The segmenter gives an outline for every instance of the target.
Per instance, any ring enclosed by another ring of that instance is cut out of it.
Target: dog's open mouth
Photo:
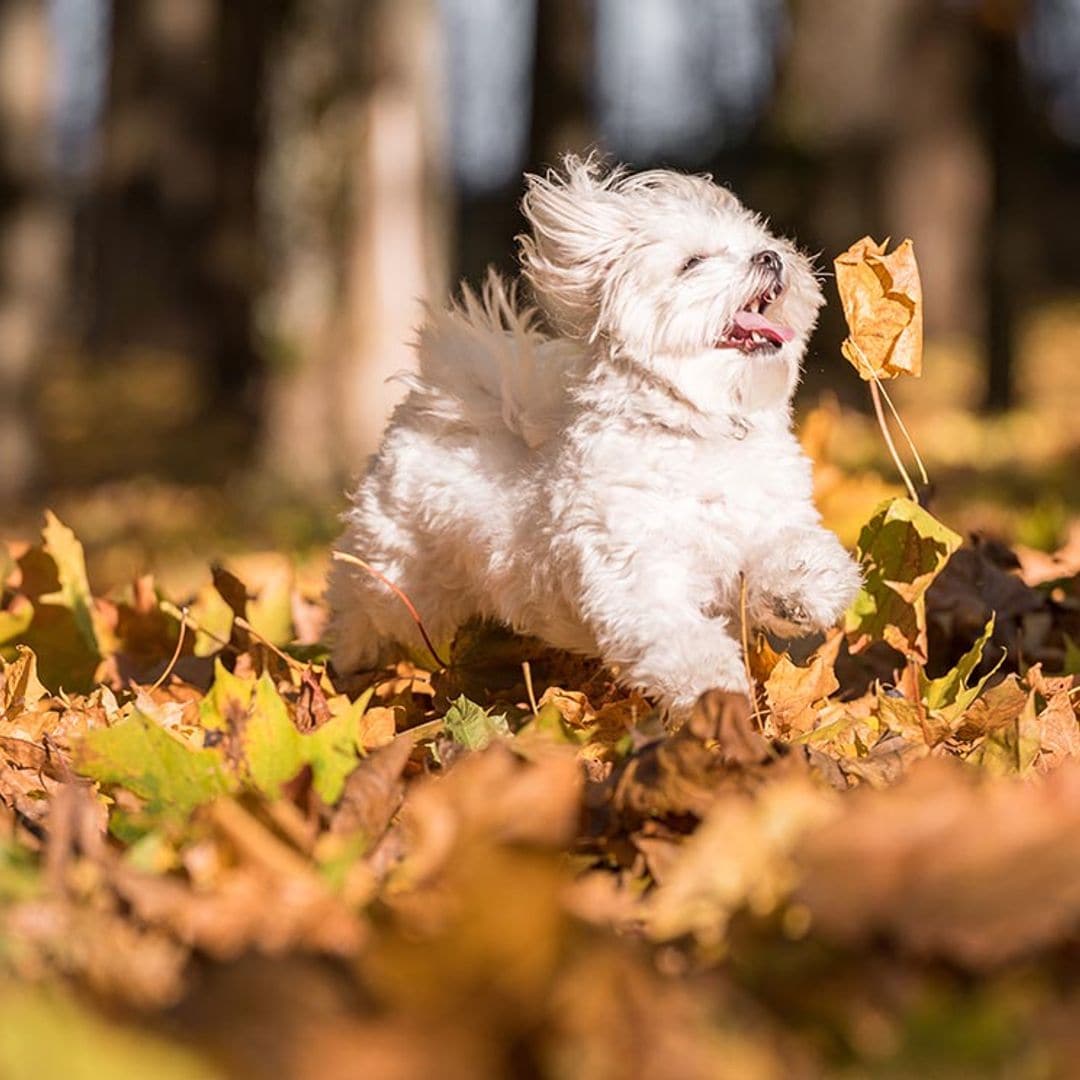
[[[759,295],[733,317],[732,323],[716,345],[720,348],[736,348],[745,353],[774,352],[793,339],[794,333],[791,329],[769,318],[766,312],[770,304],[779,295],[779,291],[769,291]]]

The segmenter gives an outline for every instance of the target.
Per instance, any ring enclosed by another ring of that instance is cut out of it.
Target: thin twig
[[[887,425],[880,399],[884,397],[902,433],[919,469],[923,484],[928,485],[929,481],[925,466],[910,434],[875,370],[856,341],[849,336],[848,341],[857,352],[870,376],[870,391],[877,419],[888,449],[910,495],[913,502],[919,503],[917,491],[901,459]]]
[[[291,668],[302,672],[308,670],[308,665],[304,664],[289,656],[253,627],[248,620],[240,616],[234,616],[234,624],[244,630],[269,649]]]
[[[531,671],[531,667],[529,661],[525,660],[522,665],[527,693],[532,713],[534,717],[538,715],[538,706],[534,690]]]
[[[929,485],[929,478],[922,458],[905,424],[880,379],[874,374],[874,382],[878,387],[896,422],[908,446],[919,469],[921,481],[925,485]]]
[[[192,616],[188,608],[181,609],[165,599],[161,604],[161,609],[174,617],[179,619],[183,618],[194,631],[205,635],[224,649],[228,649],[239,654],[240,650],[228,640],[223,638],[209,630]]]
[[[450,665],[443,660],[432,641],[416,608],[404,591],[382,573],[363,560],[352,554],[335,550],[331,552],[333,558],[359,567],[390,589],[405,606],[417,627],[429,652],[441,669],[446,670]]]
[[[155,682],[148,688],[148,692],[152,693],[161,687],[172,673],[180,657],[185,638],[188,618],[188,611],[185,607],[180,610],[180,626],[178,640],[171,658],[166,667]]]
[[[753,716],[755,723],[759,730],[763,730],[763,721],[759,712],[756,687],[750,659],[749,634],[749,626],[747,612],[747,583],[745,573],[740,573],[740,632],[745,672],[747,680],[749,695],[753,710]]]
[[[915,487],[903,463],[890,433],[882,407],[879,383],[875,380],[870,382],[870,391],[877,419],[888,449],[913,502],[918,503],[918,495]]]

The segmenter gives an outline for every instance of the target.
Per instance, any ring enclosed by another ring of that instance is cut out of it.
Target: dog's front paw
[[[807,633],[815,627],[813,617],[802,599],[796,596],[766,596],[766,603],[770,628],[783,627],[787,630],[799,633]]]
[[[768,567],[771,572],[758,581],[758,602],[754,605],[756,621],[766,629],[784,637],[797,637],[835,625],[855,596],[861,583],[861,575],[857,565],[831,534],[823,533],[802,540],[799,557],[785,565]]]

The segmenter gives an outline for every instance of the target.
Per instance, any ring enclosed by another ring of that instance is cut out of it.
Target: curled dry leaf
[[[916,765],[901,783],[887,790],[860,789],[850,794],[833,820],[804,838],[797,858],[803,879],[795,896],[808,907],[813,925],[828,937],[851,945],[884,935],[915,953],[933,953],[978,968],[1021,957],[1061,939],[1074,940],[1080,920],[1080,765],[1067,762],[1036,785],[1013,779],[989,781],[954,761],[929,759]]]
[[[864,527],[859,538],[858,551],[864,577],[863,586],[845,616],[845,628],[852,652],[859,652],[873,642],[884,641],[910,659],[926,660],[925,593],[962,542],[960,537],[911,500],[898,498],[883,503]]]
[[[886,254],[888,240],[880,244],[865,236],[834,261],[837,285],[850,334],[842,346],[842,353],[864,380],[892,378],[901,374],[920,376],[922,356],[922,293],[919,273],[911,240],[905,240],[890,254]]]
[[[813,655],[806,666],[796,666],[785,653],[777,660],[765,684],[765,690],[773,725],[778,733],[785,735],[806,733],[816,725],[818,714],[814,706],[840,688],[834,667],[843,636],[835,632]]]
[[[742,794],[728,794],[715,801],[697,831],[685,842],[678,862],[671,866],[663,882],[647,903],[646,923],[652,936],[663,941],[691,933],[706,946],[720,945],[732,914],[745,905],[760,916],[770,914],[787,896],[797,879],[792,856],[802,836],[826,823],[840,811],[840,795],[812,782],[808,776],[794,776],[765,786],[755,799]]]

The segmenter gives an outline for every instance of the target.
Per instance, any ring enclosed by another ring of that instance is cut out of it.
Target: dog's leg
[[[784,636],[799,636],[835,625],[853,599],[861,583],[860,569],[834,535],[822,527],[784,528],[757,550],[748,568],[748,610],[750,621]]]
[[[696,702],[706,691],[716,689],[746,694],[748,689],[741,647],[724,618],[672,628],[671,633],[640,643],[644,650],[624,668],[627,684],[651,687],[671,726],[679,726],[688,719]]]
[[[705,613],[691,573],[685,573],[668,558],[653,566],[637,552],[624,559],[601,559],[594,550],[581,563],[588,568],[582,583],[583,616],[605,662],[618,670],[618,677],[624,685],[641,688],[653,695],[674,725],[686,720],[699,696],[711,688],[746,694],[748,688],[737,628],[725,614],[711,617]]]

